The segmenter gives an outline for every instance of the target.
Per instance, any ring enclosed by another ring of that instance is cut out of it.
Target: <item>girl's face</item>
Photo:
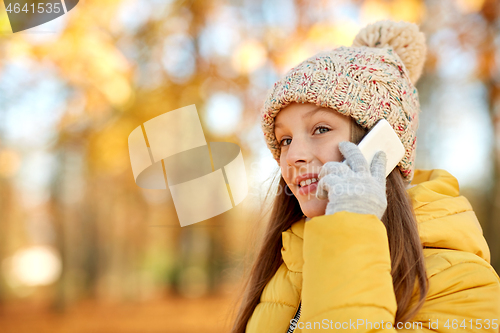
[[[316,184],[300,187],[297,177],[304,176],[308,179],[317,178],[321,168],[327,161],[341,161],[345,159],[338,149],[338,144],[342,141],[350,141],[352,117],[345,116],[334,110],[308,103],[301,104],[293,102],[280,110],[275,119],[275,136],[281,147],[280,166],[283,178],[294,195],[298,200],[303,213],[310,218],[317,216],[324,215],[329,200],[321,200],[316,198]]]

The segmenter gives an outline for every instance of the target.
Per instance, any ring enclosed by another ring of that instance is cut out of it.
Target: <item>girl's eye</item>
[[[326,127],[322,126],[318,126],[315,130],[315,132],[321,129],[326,129],[327,131],[320,132],[320,134],[325,133],[329,131],[330,131],[330,129]],[[289,144],[284,145],[283,142],[283,141],[290,140],[292,139],[287,138],[282,140],[281,139],[280,145],[283,146],[288,146]]]
[[[286,146],[288,145],[283,145],[283,141],[290,140],[292,139],[287,139],[289,138],[281,140],[280,145],[282,146]]]
[[[322,126],[318,126],[315,130],[315,131],[321,129],[325,129],[329,131],[330,129],[326,127]],[[325,133],[327,132],[323,132],[321,133]]]

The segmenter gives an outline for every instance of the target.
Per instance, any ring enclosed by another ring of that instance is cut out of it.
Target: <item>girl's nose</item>
[[[286,154],[286,159],[289,166],[295,166],[299,164],[311,162],[310,161],[312,153],[311,152],[311,148],[306,142],[298,140],[294,140],[289,146],[288,150]]]

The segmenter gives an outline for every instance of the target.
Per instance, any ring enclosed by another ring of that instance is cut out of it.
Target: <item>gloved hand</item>
[[[386,154],[382,151],[377,152],[374,157],[370,167],[356,144],[347,141],[339,142],[339,150],[346,159],[345,163],[332,161],[324,164],[318,176],[319,180],[316,193],[316,197],[320,199],[328,199],[325,215],[329,215],[339,211],[346,211],[364,214],[373,214],[381,219],[387,207],[385,170],[386,172]]]

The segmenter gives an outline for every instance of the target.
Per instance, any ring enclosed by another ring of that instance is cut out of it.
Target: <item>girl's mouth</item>
[[[298,193],[301,195],[305,195],[310,193],[316,190],[318,181],[317,183],[317,181],[307,185],[303,186],[299,186]]]

